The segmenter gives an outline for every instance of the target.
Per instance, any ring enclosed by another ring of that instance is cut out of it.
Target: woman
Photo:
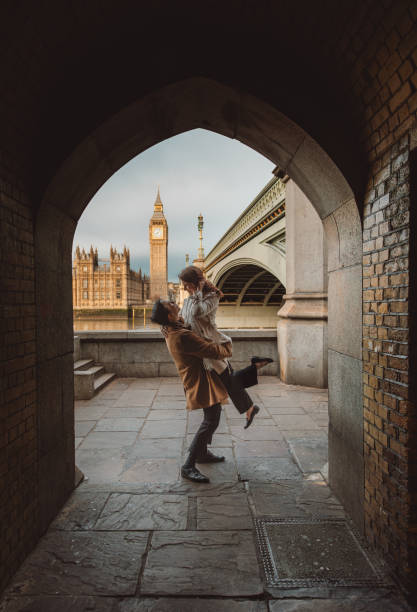
[[[231,338],[217,329],[215,319],[219,301],[223,294],[219,289],[205,278],[201,269],[195,266],[188,266],[178,275],[190,297],[185,299],[181,312],[185,325],[190,327],[193,332],[218,344],[231,342]],[[232,402],[241,414],[246,413],[246,422],[245,429],[250,426],[254,417],[259,411],[259,407],[254,403],[244,388],[257,384],[257,370],[274,360],[268,358],[253,357],[251,366],[234,373],[228,359],[204,359],[204,364],[207,369],[215,371],[222,381]]]

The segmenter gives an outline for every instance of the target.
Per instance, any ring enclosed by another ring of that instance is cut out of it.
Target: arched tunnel
[[[277,277],[267,270],[255,264],[248,264],[235,266],[222,274],[216,283],[223,293],[218,314],[218,324],[222,327],[233,327],[248,328],[253,327],[274,328],[276,324],[276,314],[281,305],[285,291],[285,287]]]
[[[238,306],[252,305],[261,306],[279,306],[282,301],[282,297],[285,292],[285,288],[281,282],[270,272],[258,266],[252,264],[234,268],[220,279],[219,286],[224,294],[221,300],[221,304],[234,304]]]

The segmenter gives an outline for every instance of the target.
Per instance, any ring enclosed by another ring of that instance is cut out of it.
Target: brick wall
[[[365,109],[364,140],[370,164],[370,170],[363,216],[363,363],[365,486],[365,531],[370,542],[382,553],[397,575],[407,584],[413,562],[410,535],[412,528],[410,495],[415,484],[409,469],[410,450],[416,446],[414,414],[409,385],[409,312],[409,264],[410,211],[410,158],[411,130],[416,121],[417,99],[417,36],[416,31],[417,5],[398,3],[391,6],[385,20],[385,36],[372,60],[364,55],[360,61],[372,78],[372,87],[362,82],[362,98]]]
[[[407,535],[409,516],[408,475],[408,409],[408,372],[409,368],[408,353],[408,290],[409,280],[408,269],[409,207],[408,136],[404,136],[374,163],[373,184],[367,195],[364,218],[363,244],[363,343],[365,478],[365,517],[367,537],[384,555],[396,571],[404,573],[407,566]]]
[[[2,286],[0,310],[1,342],[0,434],[0,524],[1,528],[0,549],[0,591],[36,542],[38,534],[37,445],[35,355],[35,304],[33,226],[31,213],[23,193],[9,182],[0,181],[0,208],[1,272]]]

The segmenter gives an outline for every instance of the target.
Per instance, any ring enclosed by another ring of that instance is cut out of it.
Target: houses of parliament
[[[168,225],[163,210],[163,206],[158,188],[157,196],[154,205],[154,211],[149,223],[150,267],[150,275],[142,274],[141,269],[137,272],[130,268],[130,252],[125,246],[122,253],[111,247],[109,260],[99,259],[98,251],[91,246],[88,252],[78,246],[76,248],[72,272],[73,307],[75,311],[97,311],[110,310],[119,311],[128,310],[137,306],[143,306],[151,301],[157,296],[166,297],[176,292],[177,286],[173,283],[168,283],[168,263],[167,259],[168,239]]]

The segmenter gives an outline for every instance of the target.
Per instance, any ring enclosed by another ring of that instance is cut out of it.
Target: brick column
[[[374,165],[364,210],[363,299],[363,362],[365,486],[365,528],[368,539],[384,554],[386,559],[399,575],[407,574],[410,554],[409,530],[413,533],[415,519],[410,521],[412,486],[409,470],[409,453],[415,449],[415,425],[410,401],[409,378],[409,246],[410,187],[409,172],[409,136],[406,135],[393,145]]]

